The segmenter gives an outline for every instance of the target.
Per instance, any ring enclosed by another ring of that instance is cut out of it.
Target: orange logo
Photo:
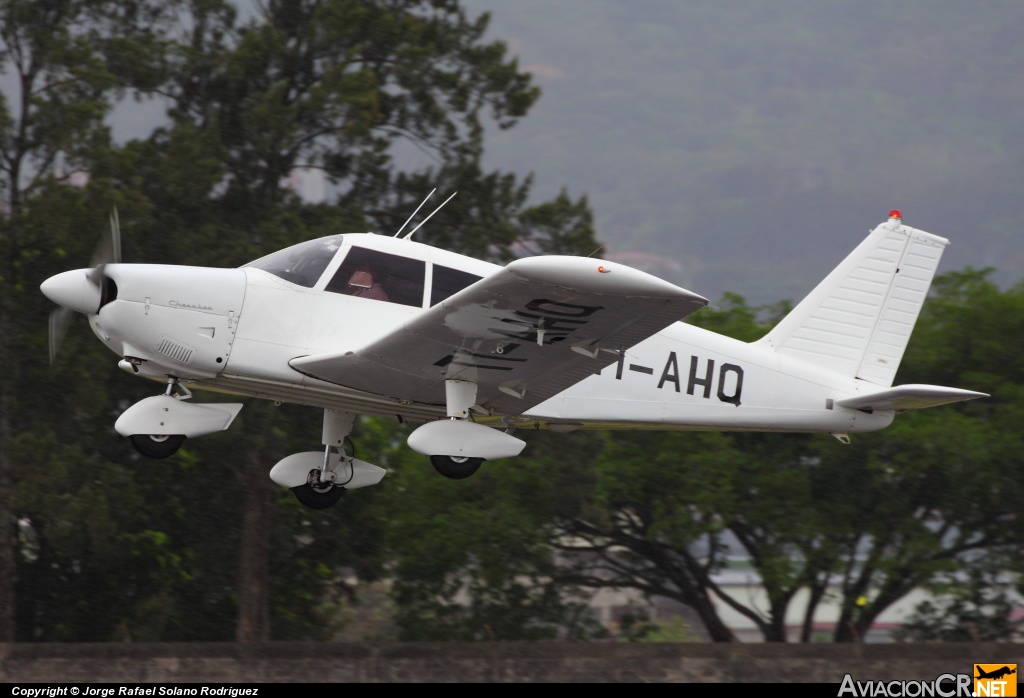
[[[973,695],[979,698],[998,697],[1012,697],[1017,696],[1017,664],[974,664],[974,684]]]

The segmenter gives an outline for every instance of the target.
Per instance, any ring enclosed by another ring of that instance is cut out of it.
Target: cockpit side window
[[[292,283],[308,288],[314,287],[342,244],[343,235],[335,235],[304,242],[268,255],[243,266],[261,269]]]
[[[325,291],[418,307],[422,307],[425,278],[425,262],[360,247],[352,247],[336,273],[326,287]]]
[[[482,278],[480,276],[440,265],[434,263],[433,270],[433,278],[431,292],[430,306],[433,306],[469,286]]]

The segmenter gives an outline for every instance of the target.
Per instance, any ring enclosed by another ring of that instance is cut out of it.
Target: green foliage
[[[588,618],[583,597],[557,582],[559,571],[553,548],[549,543],[551,512],[567,505],[564,487],[551,485],[552,473],[540,463],[515,460],[488,463],[469,481],[449,481],[435,473],[424,458],[409,454],[403,441],[389,457],[390,496],[400,498],[392,511],[390,545],[395,554],[393,571],[399,640],[510,640],[579,639],[599,631]],[[554,476],[559,485],[566,485],[565,475]],[[401,482],[401,492],[393,490]]]
[[[35,291],[41,279],[85,263],[113,205],[121,212],[125,260],[232,267],[303,239],[341,232],[397,230],[431,188],[460,193],[417,238],[453,250],[504,261],[520,254],[591,254],[598,248],[587,198],[561,193],[550,201],[529,205],[532,179],[483,169],[484,127],[508,128],[526,113],[539,94],[502,42],[483,40],[488,18],[470,19],[457,2],[269,1],[244,19],[227,3],[8,2],[0,9],[0,58],[23,92],[0,100],[0,183],[6,206],[0,233],[0,519],[17,522],[0,561],[0,600],[17,570],[17,637],[38,641],[231,640],[252,574],[244,563],[266,554],[261,600],[276,639],[329,639],[366,602],[365,583],[390,580],[398,635],[401,639],[528,640],[601,636],[584,605],[593,590],[611,586],[673,598],[693,608],[713,640],[732,639],[712,604],[716,596],[753,621],[768,640],[784,640],[786,612],[799,589],[811,589],[803,639],[825,594],[838,594],[842,615],[834,639],[858,639],[884,610],[916,586],[952,579],[963,564],[1019,548],[1022,469],[1024,285],[1001,291],[984,272],[968,270],[939,278],[901,370],[901,381],[961,385],[992,393],[992,399],[903,416],[890,428],[844,448],[825,436],[651,432],[528,434],[528,457],[487,464],[471,481],[445,481],[405,447],[406,427],[376,418],[360,421],[355,438],[361,453],[390,470],[381,486],[352,493],[335,509],[312,512],[266,482],[266,472],[280,456],[319,444],[320,419],[315,410],[250,402],[228,434],[210,435],[164,463],[144,461],[109,429],[119,411],[159,388],[114,371],[114,360],[76,322],[54,367],[45,366],[47,301]],[[143,139],[115,147],[104,124],[111,102],[129,90],[166,97],[170,120]],[[690,319],[698,327],[747,341],[759,338],[787,306],[749,307],[741,296],[730,295]],[[978,595],[982,580],[946,588],[957,628],[938,627],[933,606],[912,629],[920,637],[960,637],[984,605],[997,637],[1004,601]],[[747,558],[767,592],[768,608],[757,608],[717,586],[715,574]],[[296,165],[322,168],[333,187],[330,203],[306,205],[280,184]],[[681,639],[678,626],[636,625],[631,640]],[[75,167],[89,171],[88,184],[70,187],[64,177]],[[179,10],[189,18],[172,33],[163,30]]]
[[[0,581],[12,582],[17,561],[19,606],[17,636],[35,640],[223,640],[268,637],[265,613],[277,639],[327,639],[339,630],[339,607],[361,603],[360,585],[377,580],[394,561],[389,507],[407,507],[387,486],[355,495],[328,512],[312,512],[269,484],[265,474],[279,457],[320,444],[320,416],[313,410],[250,403],[227,434],[210,435],[165,462],[145,462],[109,430],[119,411],[159,388],[126,377],[76,319],[53,368],[45,366],[47,301],[36,290],[43,278],[86,263],[113,207],[120,212],[124,260],[232,267],[302,240],[381,225],[395,230],[432,187],[461,193],[419,238],[483,256],[509,259],[518,239],[529,237],[547,250],[596,249],[585,199],[526,207],[531,179],[481,169],[485,126],[509,127],[525,114],[540,93],[500,41],[483,41],[488,18],[469,18],[457,2],[335,0],[262,3],[244,18],[227,2],[168,3],[69,1],[52,3],[7,2],[0,11],[0,61],[19,81],[0,103],[0,171],[9,213],[0,220],[0,358],[8,369],[0,390],[0,518],[21,521],[18,541],[0,539],[0,548],[18,555],[0,569]],[[477,604],[486,625],[504,637],[524,632],[547,637],[530,616],[538,608],[553,618],[564,611],[556,594],[516,582]],[[145,138],[114,146],[104,121],[114,100],[130,92],[143,100],[158,94],[169,106],[169,120]],[[322,168],[332,186],[330,203],[306,205],[282,184],[295,166]],[[518,621],[501,619],[503,599],[517,597],[525,610]],[[363,449],[395,432],[366,421]],[[409,166],[403,146],[430,152],[429,166]],[[88,172],[87,184],[67,186],[73,170]],[[11,596],[0,587],[0,611]]]
[[[798,588],[812,590],[802,637],[808,641],[816,605],[838,577],[842,613],[834,639],[847,640],[860,638],[883,610],[917,586],[958,568],[969,556],[997,554],[1020,544],[1020,522],[1015,503],[1024,493],[1024,470],[1020,462],[1020,405],[1013,342],[1024,318],[1020,287],[1004,292],[984,281],[984,275],[966,271],[939,278],[936,297],[927,304],[901,375],[905,381],[971,386],[993,390],[993,400],[903,415],[887,430],[842,447],[826,437],[762,434],[615,434],[597,468],[600,479],[591,497],[599,512],[564,520],[565,533],[585,539],[575,551],[627,549],[578,566],[578,580],[589,586],[620,586],[677,599],[701,612],[708,589],[759,625],[767,640],[784,640],[783,617]],[[728,567],[731,554],[749,558],[768,595],[770,608],[758,610],[716,586],[709,574]],[[743,339],[759,336],[755,313],[733,296],[721,311],[697,315],[694,321]],[[712,637],[716,637],[716,617],[702,615]],[[741,550],[729,550],[728,540],[738,542]],[[868,604],[855,603],[866,594]]]
[[[1024,316],[1020,287],[1003,292],[973,271],[941,276],[921,318],[901,376],[903,382],[942,383],[992,389],[994,399],[901,415],[891,427],[843,446],[824,435],[639,432],[540,434],[495,484],[482,479],[487,494],[457,506],[436,491],[426,498],[430,505],[443,501],[443,524],[435,531],[403,526],[403,544],[429,561],[429,568],[396,567],[399,613],[406,627],[427,628],[408,637],[452,636],[471,613],[453,600],[487,596],[517,575],[527,580],[531,572],[573,594],[610,587],[671,598],[693,608],[712,640],[732,640],[711,600],[716,596],[759,627],[767,641],[786,640],[786,614],[798,590],[809,589],[811,602],[805,609],[801,639],[811,641],[817,610],[828,595],[838,599],[841,614],[833,640],[860,640],[884,610],[915,588],[949,577],[972,560],[999,558],[1007,571],[1020,566],[1004,554],[1019,547],[1021,532],[1017,503],[1024,494],[1024,468],[1021,464],[1019,379],[1009,363],[1016,360],[1013,342]],[[739,296],[727,296],[717,307],[693,316],[694,324],[742,339],[756,339],[766,328],[757,318],[776,309],[751,309]],[[747,563],[761,580],[769,605],[760,608],[716,583],[716,573]],[[496,543],[519,563],[505,562],[486,590],[487,571],[476,558]],[[941,604],[963,624],[980,624],[977,599]],[[934,608],[908,630],[915,637],[938,633]],[[638,621],[624,630],[625,638],[641,640],[658,634],[657,626]],[[1007,600],[1000,598],[983,633],[994,638]],[[522,472],[544,473],[541,479],[519,483]],[[455,483],[458,496],[468,496],[473,483]],[[499,517],[500,526],[489,528],[481,516]],[[545,555],[557,550],[559,564],[553,568]],[[437,513],[414,516],[415,521],[433,520]],[[490,637],[480,631],[458,637]],[[442,616],[437,604],[458,621]]]
[[[915,608],[914,612],[894,634],[897,641],[908,642],[1012,642],[1019,637],[1022,621],[1013,619],[1013,612],[1019,602],[1021,587],[1019,583],[1015,585],[1005,572],[987,564],[969,566],[965,574],[948,577],[930,586],[937,599],[921,601]]]
[[[624,619],[623,626],[623,639],[628,642],[647,643],[670,643],[697,642],[701,640],[691,626],[678,616],[674,616],[667,619],[658,621],[650,621],[645,618],[632,618]]]
[[[768,331],[774,322],[762,323],[759,318],[765,314],[771,319],[781,319],[780,309],[786,309],[784,304],[754,308],[749,307],[742,296],[732,293],[725,293],[717,305],[707,305],[689,317],[688,322],[704,329],[736,339],[749,342],[757,339]]]

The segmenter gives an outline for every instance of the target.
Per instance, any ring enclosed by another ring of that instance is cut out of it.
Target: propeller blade
[[[94,269],[88,274],[89,281],[98,287],[102,281],[104,267],[108,264],[121,262],[121,243],[118,211],[115,206],[110,216],[110,237],[101,239],[92,257],[90,264]]]
[[[111,238],[112,256],[111,263],[121,263],[121,238],[118,211],[115,206],[110,217],[111,231]]]
[[[57,353],[66,333],[68,326],[74,315],[74,311],[63,307],[58,307],[49,315],[49,361],[51,365],[54,363]]]

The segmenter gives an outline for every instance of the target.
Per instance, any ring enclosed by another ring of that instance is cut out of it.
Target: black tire
[[[457,457],[437,455],[429,457],[436,471],[446,478],[457,480],[465,479],[477,472],[484,459],[482,458]]]
[[[154,435],[138,434],[129,436],[130,441],[139,453],[149,458],[158,459],[166,458],[177,452],[187,438],[183,435]]]
[[[336,486],[332,486],[328,489],[322,491],[315,489],[308,483],[303,485],[290,488],[297,499],[305,506],[312,509],[325,509],[330,507],[337,503],[346,490],[342,487]]]

